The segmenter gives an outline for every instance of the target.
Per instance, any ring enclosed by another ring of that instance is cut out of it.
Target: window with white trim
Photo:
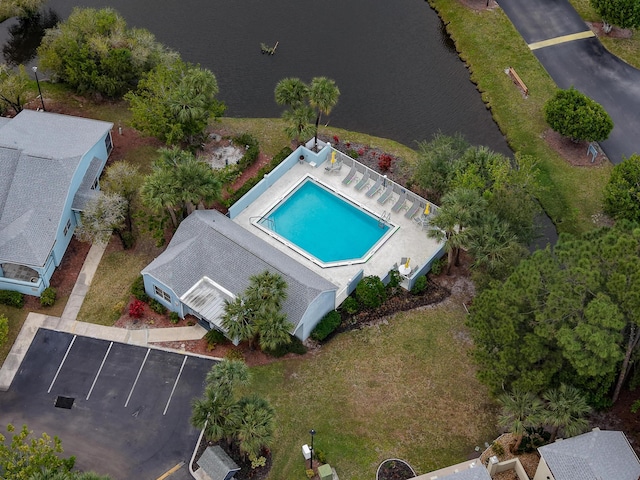
[[[166,292],[160,288],[158,286],[154,285],[154,292],[156,296],[165,300],[166,302],[171,303],[171,296]]]
[[[71,227],[71,221],[72,220],[68,219],[63,231],[63,235],[66,236]]]
[[[113,149],[112,138],[110,131],[106,136],[105,139],[105,145],[107,153],[107,155],[109,155]]]

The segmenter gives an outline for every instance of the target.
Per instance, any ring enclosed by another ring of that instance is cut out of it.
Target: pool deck
[[[327,172],[322,164],[316,166],[303,162],[295,165],[259,197],[233,219],[236,223],[336,285],[340,292],[361,269],[365,276],[374,275],[384,278],[393,266],[400,263],[401,257],[410,257],[410,267],[422,265],[440,248],[440,244],[427,236],[427,232],[413,220],[405,218],[406,208],[391,214],[390,222],[399,228],[373,255],[366,263],[322,268],[269,235],[251,223],[251,218],[263,216],[291,189],[308,173],[321,182],[333,188],[356,203],[365,207],[380,216],[385,212],[390,212],[397,198],[396,194],[383,205],[378,204],[379,193],[370,198],[366,195],[368,187],[359,191],[355,190],[356,181],[351,181],[349,185],[343,185],[342,181],[350,170],[344,166],[339,172]]]

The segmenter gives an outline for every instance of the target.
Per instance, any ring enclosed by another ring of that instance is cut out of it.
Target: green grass
[[[113,325],[120,316],[129,299],[130,286],[143,268],[151,262],[160,251],[152,245],[152,241],[142,236],[138,241],[135,250],[127,251],[108,249],[105,253],[96,272],[95,276],[78,315],[78,319],[86,322],[109,326]],[[119,242],[114,237],[111,242]]]
[[[556,86],[500,8],[479,12],[469,10],[454,0],[431,0],[443,19],[463,58],[469,65],[472,77],[513,150],[521,154],[530,155],[538,159],[543,189],[537,194],[544,208],[557,225],[560,231],[571,232],[581,232],[594,227],[590,217],[602,210],[602,191],[610,174],[610,166],[586,169],[569,166],[559,155],[548,146],[542,137],[547,127],[542,111],[544,104],[554,93]],[[509,66],[514,67],[529,89],[530,95],[525,99],[504,71]]]
[[[253,378],[250,388],[271,401],[277,412],[277,427],[273,445],[273,466],[269,479],[305,479],[304,465],[300,450],[302,444],[309,442],[309,429],[316,429],[315,447],[326,453],[328,463],[335,467],[340,477],[352,480],[374,478],[377,465],[386,458],[397,457],[407,460],[420,474],[465,460],[474,447],[494,438],[495,413],[489,403],[486,389],[477,382],[468,352],[470,344],[463,325],[465,313],[461,305],[451,303],[436,309],[416,311],[397,315],[386,324],[343,334],[335,338],[316,355],[307,359],[278,362],[267,366],[252,368]]]
[[[9,321],[8,339],[4,344],[0,346],[0,366],[3,363],[10,351],[29,312],[25,308],[19,309],[3,305],[0,305],[0,315],[3,315],[7,317]]]

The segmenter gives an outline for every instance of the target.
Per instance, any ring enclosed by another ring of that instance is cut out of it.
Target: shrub
[[[447,261],[445,257],[440,257],[442,258],[433,261],[430,271],[436,276],[442,273],[443,269],[445,266]]]
[[[392,288],[390,289],[396,288],[400,285],[402,278],[398,270],[394,269],[393,269],[389,271],[389,282],[386,287]]]
[[[358,302],[354,297],[350,296],[345,299],[341,306],[348,314],[352,315],[358,312],[360,307]]]
[[[143,316],[144,312],[144,304],[141,300],[135,299],[129,306],[129,315],[133,318],[140,318]]]
[[[205,338],[209,346],[225,343],[227,339],[222,332],[213,328],[205,334]]]
[[[354,159],[357,159],[359,156],[358,152],[356,150],[352,149],[348,149],[346,152],[347,155]]]
[[[53,306],[55,303],[57,293],[55,288],[51,287],[47,287],[42,293],[40,297],[40,302],[41,306],[46,307]]]
[[[144,280],[142,275],[139,275],[134,281],[130,288],[130,292],[134,297],[142,302],[148,302],[150,299],[146,293],[144,289]]]
[[[326,464],[327,462],[326,454],[323,450],[316,448],[314,448],[314,455],[318,462],[322,464]]]
[[[279,358],[289,353],[294,353],[300,355],[307,353],[307,349],[299,338],[291,335],[291,341],[287,344],[283,344],[279,345],[276,349],[272,350],[265,350],[265,354],[266,353],[274,357]]]
[[[231,349],[229,350],[228,350],[224,357],[225,359],[230,360],[240,360],[244,361],[244,355],[241,350]]]
[[[150,307],[154,312],[155,312],[161,315],[166,313],[167,309],[163,304],[158,301],[154,299],[152,299],[148,302]]]
[[[7,341],[8,337],[9,326],[7,317],[3,315],[0,315],[0,348]]]
[[[19,292],[6,290],[0,290],[0,304],[2,304],[18,308],[22,308],[24,304],[24,295]]]
[[[115,319],[119,318],[121,314],[122,314],[125,307],[125,302],[123,301],[118,301],[113,307],[112,311],[114,315]]]
[[[305,472],[308,479],[312,479],[315,475],[315,473],[313,469],[306,469],[306,471]]]
[[[257,159],[259,155],[259,141],[249,133],[245,133],[233,138],[233,142],[239,146],[246,148],[245,153],[238,163],[238,167],[243,171],[252,165]]]
[[[499,457],[503,455],[504,455],[505,451],[503,445],[500,443],[495,441],[491,444],[491,448],[495,454]]]
[[[252,188],[270,172],[292,153],[291,147],[284,147],[279,153],[274,156],[270,163],[261,168],[256,174],[255,176],[248,180],[235,192],[226,199],[224,203],[228,207],[234,203]]]
[[[180,321],[180,317],[178,313],[173,311],[169,313],[169,317],[170,321],[172,324],[176,324]]]
[[[389,170],[391,166],[393,158],[388,154],[381,154],[379,158],[378,165],[379,169],[384,172]]]
[[[518,452],[522,452],[529,453],[535,451],[539,447],[549,442],[550,437],[550,433],[541,427],[527,427],[525,430],[525,434],[522,439]]]
[[[416,281],[411,289],[411,293],[414,295],[417,295],[423,292],[424,292],[427,287],[427,282],[426,275],[425,277],[424,275],[417,278]]]
[[[254,469],[261,467],[264,467],[266,464],[266,458],[263,456],[257,456],[254,454],[249,454],[249,458],[251,463],[251,468]]]
[[[334,144],[338,144],[340,141],[338,136],[337,135],[333,135],[333,138]]]
[[[322,341],[336,329],[340,325],[341,321],[341,317],[339,313],[335,309],[325,315],[322,319],[316,326],[312,332],[311,335],[312,338],[317,341]]]
[[[357,299],[367,308],[378,308],[386,299],[386,289],[380,278],[376,276],[366,276],[358,284],[355,291]]]

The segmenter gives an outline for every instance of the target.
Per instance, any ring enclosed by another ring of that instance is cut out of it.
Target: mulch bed
[[[415,476],[411,469],[404,461],[398,460],[386,460],[381,466],[378,472],[376,480],[407,480],[415,477]]]

